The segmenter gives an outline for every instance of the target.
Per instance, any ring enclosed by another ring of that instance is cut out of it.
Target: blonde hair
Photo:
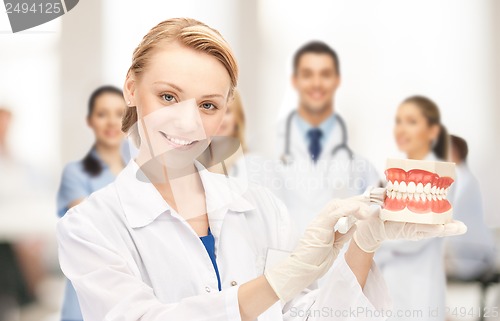
[[[215,58],[221,62],[229,74],[231,82],[230,96],[232,96],[234,89],[237,85],[238,73],[238,66],[232,50],[219,32],[203,23],[191,18],[174,18],[163,21],[151,29],[143,38],[141,42],[134,51],[132,59],[132,63],[128,71],[127,76],[131,73],[138,76],[145,71],[153,51],[161,45],[167,43],[176,41],[185,46],[194,50],[205,53]],[[136,107],[129,107],[122,121],[122,131],[127,133],[133,125],[137,123],[137,112]],[[136,145],[141,144],[137,136]]]
[[[241,97],[238,90],[234,91],[233,99],[228,107],[231,108],[231,112],[234,113],[235,117],[236,127],[232,136],[238,139],[244,152],[248,151],[245,138],[245,116],[242,102]]]

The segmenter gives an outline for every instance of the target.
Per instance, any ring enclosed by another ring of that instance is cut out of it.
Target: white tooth
[[[406,182],[402,181],[399,185],[399,192],[404,193],[407,191],[407,187]]]
[[[411,200],[413,199],[414,195],[413,193],[409,193],[408,195],[408,199]]]
[[[444,194],[444,188],[440,188],[439,190],[439,194],[442,195]]]
[[[422,193],[423,191],[423,185],[422,183],[418,183],[416,187],[416,192],[418,193]]]
[[[437,197],[438,200],[442,200],[443,198],[441,194],[438,194]]]
[[[397,192],[393,191],[391,193],[391,198],[395,199],[394,198],[396,197],[396,193]]]
[[[431,185],[432,184],[428,183],[424,186],[424,192],[425,194],[429,194],[431,189]]]
[[[431,194],[436,194],[436,186],[432,186],[431,190]]]
[[[393,185],[391,181],[388,181],[387,185],[386,187],[387,191],[392,191],[393,187]]]
[[[414,197],[415,201],[420,201],[420,194],[416,193],[415,192]]]
[[[397,181],[395,181],[393,186],[394,190],[398,191],[399,187],[399,182]]]
[[[423,201],[427,200],[426,199],[426,195],[423,193],[420,194],[420,199]]]
[[[432,200],[435,201],[437,200],[437,196],[436,195],[432,195]]]
[[[430,201],[432,200],[432,195],[431,194],[427,194],[427,200]]]
[[[407,192],[410,193],[415,193],[416,189],[416,184],[413,182],[409,182],[407,186]]]
[[[396,198],[397,200],[401,200],[402,196],[402,193],[398,192],[397,191]]]
[[[388,188],[386,191],[387,198],[388,196],[390,199],[391,195],[391,190],[390,192]]]

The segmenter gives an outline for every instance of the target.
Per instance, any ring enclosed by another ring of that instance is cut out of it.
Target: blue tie
[[[309,152],[312,159],[315,163],[317,161],[321,152],[321,148],[320,139],[322,137],[322,133],[321,129],[317,128],[311,128],[307,133],[307,135],[309,139]]]

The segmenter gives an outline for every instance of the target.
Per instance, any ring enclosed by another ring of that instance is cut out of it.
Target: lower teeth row
[[[392,199],[403,200],[413,200],[413,199],[417,201],[422,200],[422,201],[441,200],[446,199],[446,195],[436,194],[413,193],[404,193],[392,191],[387,191],[387,196]]]

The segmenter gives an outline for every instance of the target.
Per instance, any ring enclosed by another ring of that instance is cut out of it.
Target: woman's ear
[[[135,77],[131,74],[133,73],[129,72],[126,77],[126,78],[123,89],[124,97],[126,103],[128,107],[136,106],[135,97],[135,92],[136,82]]]

